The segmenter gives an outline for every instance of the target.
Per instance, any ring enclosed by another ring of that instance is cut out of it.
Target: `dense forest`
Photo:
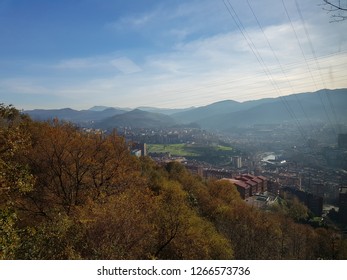
[[[301,222],[309,215],[307,208],[294,199],[290,199],[285,203],[277,205],[265,212],[246,205],[232,184],[224,181],[205,180],[189,173],[182,165],[173,162],[160,167],[148,157],[138,158],[131,155],[124,139],[116,134],[107,135],[83,132],[71,124],[55,121],[50,123],[33,121],[13,107],[1,104],[0,109],[0,259],[347,259],[347,242],[337,231],[321,227],[315,228]]]

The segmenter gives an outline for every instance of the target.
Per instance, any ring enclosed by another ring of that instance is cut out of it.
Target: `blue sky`
[[[149,106],[171,108],[181,108],[206,105],[217,101],[229,99],[241,101],[270,97],[276,97],[300,92],[315,91],[322,88],[347,88],[347,21],[330,24],[330,15],[320,5],[322,0],[223,0],[143,0],[0,0],[0,103],[12,104],[21,109],[46,108],[65,108],[86,109],[96,105],[127,107]]]

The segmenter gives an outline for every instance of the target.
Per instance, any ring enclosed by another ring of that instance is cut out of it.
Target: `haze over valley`
[[[115,108],[103,106],[93,107],[88,110],[74,110],[69,108],[52,110],[44,110],[40,109],[24,111],[33,118],[39,120],[51,120],[55,118],[75,123],[85,127],[103,129],[103,130],[126,127],[139,128],[168,128],[176,126],[194,124],[204,129],[216,131],[231,132],[233,129],[258,125],[289,124],[296,125],[299,131],[304,126],[310,126],[320,124],[327,124],[334,127],[347,124],[347,117],[345,104],[347,104],[347,89],[342,89],[332,90],[324,89],[317,92],[311,93],[299,93],[283,97],[262,99],[253,101],[239,102],[228,100],[217,102],[206,106],[181,109],[163,109],[151,107],[140,107],[135,109],[125,108]]]

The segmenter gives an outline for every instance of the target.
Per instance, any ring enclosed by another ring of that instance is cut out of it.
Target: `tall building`
[[[295,196],[299,199],[299,201],[306,205],[309,210],[316,216],[320,216],[322,215],[323,207],[323,197],[307,192],[297,189],[298,188],[287,186],[289,187],[282,187],[280,190],[280,196],[281,194],[282,198],[284,193],[289,193]]]
[[[240,156],[233,156],[232,159],[232,164],[234,168],[241,168],[242,166],[242,160]]]
[[[132,142],[132,150],[140,150],[140,156],[147,156],[147,147],[146,143],[138,143],[134,142],[133,144]]]
[[[347,224],[347,188],[345,185],[344,187],[340,187],[339,198],[339,219],[341,223],[346,224]]]
[[[338,137],[338,148],[341,149],[347,149],[347,134],[339,134]]]

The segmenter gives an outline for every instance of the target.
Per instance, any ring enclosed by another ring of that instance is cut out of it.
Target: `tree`
[[[174,181],[164,180],[158,195],[157,200],[158,209],[154,220],[155,226],[155,230],[157,234],[157,244],[154,257],[162,259],[229,259],[233,258],[233,250],[229,240],[219,233],[213,225],[213,224],[199,216],[197,212],[189,206],[189,202],[188,193],[182,189],[182,185]]]
[[[205,180],[189,172],[181,164],[174,162],[162,167],[149,158],[138,158],[131,156],[124,139],[114,134],[108,135],[86,133],[70,124],[56,121],[52,123],[40,123],[32,121],[11,106],[0,105],[0,259],[233,259],[342,259],[347,257],[347,242],[340,233],[330,229],[319,228],[315,230],[307,225],[298,223],[307,221],[308,209],[295,198],[288,196],[286,200],[279,200],[278,205],[265,212],[248,205],[243,201],[234,185],[227,181],[219,180]]]
[[[332,22],[336,22],[346,20],[347,18],[347,2],[346,0],[344,5],[343,2],[345,1],[337,0],[323,0],[324,2],[324,10],[328,11],[328,13],[331,13]]]
[[[74,207],[83,205],[87,199],[97,200],[118,193],[132,185],[141,185],[140,164],[129,152],[124,139],[116,135],[102,135],[80,131],[71,124],[56,122],[52,124],[45,123],[41,124],[36,123],[32,130],[32,147],[28,156],[28,161],[36,178],[35,188],[22,208],[41,215],[49,217],[63,211],[69,216]]]
[[[77,208],[76,218],[85,230],[84,242],[84,246],[79,248],[80,255],[85,259],[150,259],[154,254],[156,242],[155,233],[153,222],[157,214],[157,206],[155,198],[149,190],[145,188],[138,188],[134,187],[126,190],[119,194],[107,197],[101,201],[89,201],[84,205]]]
[[[17,200],[23,195],[29,192],[33,187],[35,180],[29,169],[28,165],[22,162],[30,146],[30,140],[27,128],[29,119],[22,115],[12,106],[5,106],[0,103],[0,259],[9,259],[14,258],[16,249],[20,246],[20,239],[18,235],[19,232],[17,226],[18,218],[15,206]]]
[[[12,105],[6,106],[0,103],[0,189],[1,197],[6,199],[7,201],[11,201],[8,196],[18,192],[25,192],[33,188],[34,179],[27,165],[23,161],[23,157],[26,155],[31,143],[28,131],[28,119],[22,115]]]
[[[14,259],[16,250],[19,246],[19,239],[18,232],[15,225],[17,218],[15,213],[11,210],[7,208],[3,209],[0,208],[0,260],[7,259]]]

